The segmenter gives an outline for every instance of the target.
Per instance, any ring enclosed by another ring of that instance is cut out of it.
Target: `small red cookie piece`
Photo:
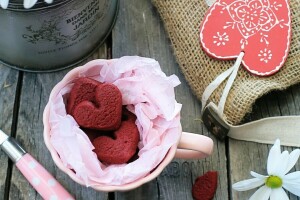
[[[94,93],[97,86],[102,83],[90,78],[84,77],[80,78],[78,78],[75,82],[73,87],[72,88],[68,99],[67,106],[67,113],[71,115],[73,114],[74,107],[78,105],[80,102],[85,101],[93,101],[94,97]]]
[[[113,130],[117,130],[120,126],[122,114],[122,96],[120,91],[115,85],[107,83],[102,84],[97,86],[95,90],[94,100],[83,101],[76,106],[73,110],[73,116],[77,123],[82,127],[90,129],[94,129],[106,131]]]
[[[217,184],[218,176],[217,171],[208,171],[208,172],[201,176],[200,176],[196,179],[194,184],[192,188],[192,195],[195,200],[212,200],[215,194],[217,188]]]
[[[138,143],[140,139],[138,129],[136,125],[133,121],[122,121],[120,128],[113,133],[114,138],[106,136],[101,136],[93,140],[93,144],[95,148],[94,151],[97,155],[98,159],[102,162],[108,164],[122,164],[127,162],[135,155],[137,148]]]

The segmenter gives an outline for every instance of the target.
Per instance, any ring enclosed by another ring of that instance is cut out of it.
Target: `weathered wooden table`
[[[215,198],[219,200],[232,199],[248,199],[254,191],[244,192],[234,192],[231,187],[232,183],[248,178],[250,170],[265,174],[268,151],[271,145],[267,145],[228,139],[223,142],[218,141],[209,133],[200,120],[200,102],[193,95],[179,69],[172,51],[171,46],[158,13],[149,0],[128,0],[120,2],[120,9],[117,21],[110,36],[94,55],[81,64],[96,58],[115,58],[127,55],[136,55],[154,58],[159,62],[163,70],[167,75],[176,74],[182,82],[180,86],[176,88],[176,100],[183,104],[182,113],[182,124],[184,131],[210,136],[215,141],[214,154],[208,158],[201,160],[175,160],[154,180],[132,191],[108,193],[101,192],[79,185],[73,181],[56,167],[43,141],[43,131],[42,114],[52,88],[70,69],[52,73],[35,73],[21,72],[0,64],[0,126],[2,130],[16,138],[28,152],[29,152],[56,177],[59,182],[77,199],[107,199],[150,200],[155,199],[178,200],[192,199],[191,189],[195,178],[210,170],[215,170],[219,173],[217,190]],[[272,116],[300,114],[300,87],[298,84],[283,92],[274,92],[258,100],[254,107],[253,113],[248,116],[246,121]],[[10,199],[14,200],[23,199],[42,199],[1,151],[0,156],[0,199]],[[294,195],[289,199],[297,199]],[[299,162],[295,169],[300,168]],[[293,148],[283,148],[291,151]]]

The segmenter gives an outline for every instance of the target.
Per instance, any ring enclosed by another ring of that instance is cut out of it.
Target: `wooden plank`
[[[16,96],[16,91],[18,80],[19,72],[1,64],[0,65],[0,120],[0,129],[2,130],[9,135],[11,134],[12,129],[13,117],[14,103]],[[9,177],[8,174],[9,173],[8,168],[8,159],[6,155],[1,151],[0,154],[0,190],[0,199],[4,199],[6,195],[5,186],[6,179],[10,178]]]
[[[51,73],[24,73],[22,84],[17,134],[17,139],[31,155],[35,157],[50,173],[54,175],[59,182],[77,199],[98,199],[100,200],[107,199],[108,194],[106,193],[98,192],[90,188],[87,188],[76,183],[56,167],[43,141],[43,128],[42,117],[44,108],[47,102],[52,89],[64,76],[70,69],[67,69],[62,71]],[[12,174],[10,197],[11,200],[20,199],[26,199],[30,200],[35,199],[42,199],[23,177],[15,167]],[[88,59],[89,60],[97,58],[106,58],[107,56],[106,45],[102,45],[96,53]],[[86,60],[80,65],[81,65],[87,62]]]
[[[263,175],[267,175],[267,161],[269,150],[272,145],[260,144],[251,142],[239,141],[230,139],[229,146],[230,159],[231,183],[233,183],[250,178],[250,171],[254,171]],[[284,91],[271,92],[270,94],[266,95],[257,101],[255,104],[253,112],[248,120],[250,121],[267,117],[271,116],[290,115],[300,115],[300,104],[299,100],[300,96],[300,86],[296,85]],[[248,199],[256,190],[255,188],[254,190],[242,192],[239,192],[232,190],[232,200],[244,199]],[[287,149],[290,153],[295,148],[291,147],[282,147],[282,151]],[[298,161],[296,165],[291,171],[299,170],[300,166]],[[290,199],[297,199],[297,197],[293,195],[290,195]]]
[[[113,47],[112,52],[113,57],[115,58],[127,55],[136,55],[155,58],[160,64],[163,70],[167,75],[176,74],[182,82],[176,89],[176,98],[178,102],[183,103],[183,106],[181,114],[182,118],[182,124],[184,131],[207,135],[211,136],[200,122],[200,104],[194,96],[191,91],[179,69],[178,65],[175,60],[168,38],[158,14],[150,1],[144,0],[130,0],[126,1],[121,1],[119,16],[112,36]],[[192,199],[191,191],[194,180],[199,176],[210,170],[217,170],[219,173],[219,182],[217,192],[215,199],[220,199],[224,200],[228,197],[227,176],[225,148],[225,143],[215,141],[215,148],[212,156],[204,160],[181,160],[177,159],[170,163],[158,178],[134,190],[127,192],[117,192],[115,195],[116,199],[178,199],[182,200],[187,199]]]

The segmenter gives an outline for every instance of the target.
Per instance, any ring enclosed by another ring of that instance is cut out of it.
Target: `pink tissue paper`
[[[100,184],[115,185],[121,185],[135,181],[149,174],[164,158],[171,146],[178,143],[181,134],[180,130],[180,111],[182,105],[176,102],[175,97],[174,88],[181,83],[176,75],[167,76],[162,71],[158,62],[153,59],[134,56],[126,56],[118,59],[106,60],[94,60],[81,67],[74,69],[79,72],[65,77],[55,88],[51,93],[49,101],[50,112],[49,116],[50,132],[50,141],[62,160],[64,166],[75,171],[77,177],[81,180],[88,186]],[[93,151],[94,147],[87,136],[79,127],[74,118],[66,113],[66,104],[69,93],[75,80],[80,77],[89,77],[101,82],[111,83],[117,86],[122,94],[122,101],[123,105],[127,105],[127,109],[134,113],[137,117],[136,124],[139,130],[140,136],[138,159],[128,164],[114,165],[104,165],[98,160],[96,155]]]

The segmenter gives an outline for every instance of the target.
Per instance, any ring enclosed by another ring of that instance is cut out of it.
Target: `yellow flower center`
[[[282,185],[282,180],[281,178],[277,176],[272,176],[272,175],[267,178],[265,183],[267,187],[268,185],[268,187],[273,189],[280,188]]]

